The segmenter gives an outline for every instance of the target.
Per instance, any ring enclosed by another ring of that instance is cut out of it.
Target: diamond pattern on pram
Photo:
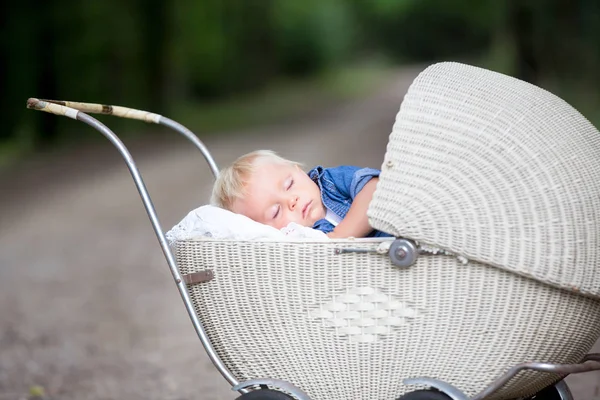
[[[351,288],[344,293],[331,296],[331,300],[315,307],[309,311],[310,318],[319,322],[327,329],[334,331],[336,335],[347,338],[353,342],[371,343],[383,338],[402,326],[409,324],[420,314],[416,307],[411,302],[402,300],[395,296],[384,293],[377,289],[369,287]]]

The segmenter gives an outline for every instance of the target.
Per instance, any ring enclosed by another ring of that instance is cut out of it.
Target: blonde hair
[[[246,193],[246,186],[249,179],[256,170],[256,166],[270,164],[289,165],[302,167],[300,163],[283,158],[270,150],[257,150],[244,155],[235,160],[231,165],[220,171],[219,175],[214,184],[211,199],[211,204],[228,210],[232,209],[234,201],[245,197]]]

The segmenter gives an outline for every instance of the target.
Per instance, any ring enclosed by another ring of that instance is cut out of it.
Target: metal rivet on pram
[[[203,270],[205,271],[200,271],[193,273],[182,275],[182,279],[186,284],[190,285],[200,283],[209,282],[214,278],[214,274],[212,270]]]
[[[419,254],[419,249],[413,241],[405,239],[396,239],[391,245],[389,251],[389,256],[391,260],[392,264],[402,268],[407,268],[411,266],[415,263],[417,258]]]

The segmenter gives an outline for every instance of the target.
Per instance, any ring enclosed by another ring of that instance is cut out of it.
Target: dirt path
[[[31,385],[41,385],[52,399],[228,400],[237,397],[208,360],[192,328],[136,191],[124,164],[114,151],[99,163],[86,154],[79,154],[48,171],[22,171],[12,179],[29,185],[25,191],[18,185],[0,185],[3,209],[0,227],[0,400],[24,398]],[[309,165],[348,163],[380,167],[388,136],[402,96],[417,71],[405,71],[383,91],[368,99],[327,112],[317,119],[258,132],[245,132],[221,138],[210,138],[206,143],[221,166],[240,154],[258,148],[272,148]],[[161,151],[143,152],[137,160],[165,230],[175,225],[189,210],[207,202],[211,179],[208,169],[197,150],[173,138],[174,145],[161,145]],[[599,373],[570,378],[578,400],[600,399],[598,391]],[[89,166],[88,180],[81,181],[81,174],[70,174],[73,160]]]

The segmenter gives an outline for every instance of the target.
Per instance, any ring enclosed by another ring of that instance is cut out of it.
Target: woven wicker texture
[[[308,393],[313,400],[393,400],[403,393],[417,388],[402,385],[403,378],[429,376],[449,382],[472,396],[483,389],[513,365],[530,360],[565,363],[578,362],[589,350],[600,334],[600,301],[563,290],[493,267],[474,262],[464,265],[450,256],[422,256],[410,269],[400,270],[391,265],[387,256],[370,253],[335,254],[335,248],[357,248],[375,251],[378,244],[347,240],[315,243],[215,241],[217,240],[181,241],[175,244],[176,257],[182,274],[208,269],[214,270],[215,278],[210,282],[189,286],[190,297],[213,345],[225,364],[240,381],[255,378],[274,378],[287,380]],[[531,393],[552,382],[552,375],[529,373],[514,380],[497,398],[510,398]]]
[[[600,149],[600,134],[583,116],[561,99],[535,86],[498,73],[457,63],[440,63],[427,68],[413,83],[403,101],[390,137],[380,181],[368,214],[372,225],[378,229],[448,250],[474,260],[594,297],[600,297]]]

